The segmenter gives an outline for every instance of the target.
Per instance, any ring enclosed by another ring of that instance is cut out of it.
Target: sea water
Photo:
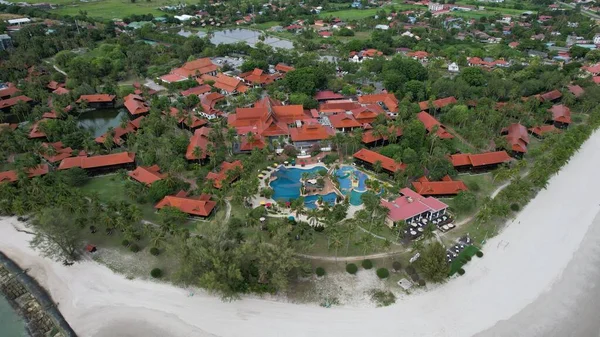
[[[0,295],[0,337],[24,337],[28,336],[26,331],[24,322],[17,314],[13,309],[8,302],[4,297]]]

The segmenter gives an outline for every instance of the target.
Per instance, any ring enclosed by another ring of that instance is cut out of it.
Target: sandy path
[[[223,303],[217,298],[201,293],[189,298],[187,291],[167,285],[137,280],[128,280],[93,262],[83,262],[68,268],[39,257],[27,245],[28,234],[16,232],[9,224],[14,218],[0,221],[0,249],[22,266],[31,269],[31,274],[49,289],[67,320],[81,336],[135,336],[139,335],[188,336],[312,336],[470,336],[491,327],[501,320],[507,320],[551,289],[573,257],[600,208],[600,181],[597,177],[597,168],[600,164],[600,133],[596,132],[558,176],[551,179],[548,189],[542,191],[522,212],[514,222],[497,237],[490,240],[484,249],[486,256],[482,259],[474,259],[466,268],[467,274],[433,290],[400,299],[394,306],[379,309],[362,307],[340,307],[324,309],[314,305],[298,305],[251,298],[231,303]]]

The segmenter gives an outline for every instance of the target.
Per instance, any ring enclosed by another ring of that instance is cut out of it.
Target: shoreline
[[[314,305],[287,303],[247,296],[236,302],[223,302],[218,298],[198,289],[191,298],[188,290],[166,284],[136,279],[129,280],[92,261],[83,261],[69,267],[44,259],[29,247],[27,234],[16,231],[11,225],[19,225],[15,218],[0,219],[0,249],[38,280],[60,304],[60,309],[78,335],[96,337],[121,335],[130,336],[263,336],[309,336],[314,337],[340,335],[351,337],[368,335],[379,336],[388,335],[463,337],[481,333],[518,314],[538,299],[558,295],[553,289],[580,248],[587,233],[600,227],[600,222],[594,221],[600,210],[600,195],[594,193],[600,186],[600,180],[596,179],[600,158],[600,131],[595,131],[562,169],[550,179],[547,189],[541,190],[517,216],[482,248],[486,255],[481,259],[474,259],[465,266],[466,273],[428,291],[400,297],[394,305],[382,308],[343,305],[327,309]]]

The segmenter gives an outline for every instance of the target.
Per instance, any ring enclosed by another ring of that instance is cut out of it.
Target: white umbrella
[[[267,219],[265,217],[261,217],[258,219],[262,222],[263,222]]]

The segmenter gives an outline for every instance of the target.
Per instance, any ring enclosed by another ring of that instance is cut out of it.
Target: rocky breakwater
[[[24,318],[27,324],[27,329],[30,335],[34,337],[75,337],[76,335],[59,311],[50,297],[42,287],[32,278],[28,275],[17,265],[0,252],[0,290],[18,313]]]

